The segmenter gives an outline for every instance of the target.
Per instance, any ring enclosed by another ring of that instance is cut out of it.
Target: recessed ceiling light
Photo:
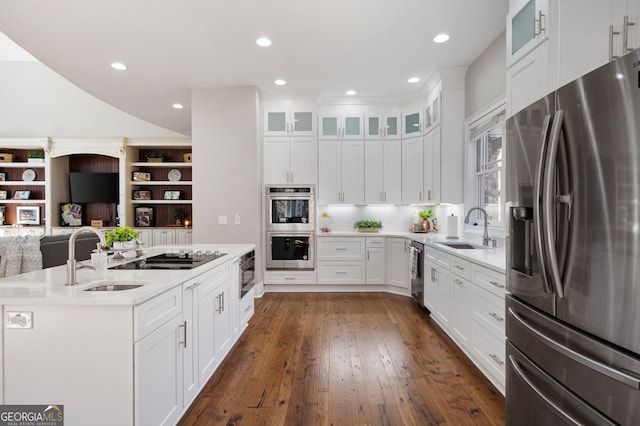
[[[281,86],[286,85],[287,82],[285,80],[281,79],[278,79],[274,81],[274,84],[277,85]]]
[[[408,79],[408,82],[414,84],[412,83],[416,83],[420,81],[420,78],[416,77],[412,77]]]
[[[345,92],[345,94],[351,96],[356,94],[357,92],[354,90],[349,90]]]
[[[124,64],[119,62],[115,62],[111,64],[111,67],[117,70],[123,71],[127,69],[127,66]]]
[[[263,47],[267,47],[271,45],[272,44],[271,40],[265,37],[261,37],[256,40],[256,44],[259,46]]]
[[[176,103],[172,104],[172,107],[176,109],[182,109],[185,107],[181,104],[179,103]]]
[[[448,34],[442,33],[443,34],[438,34],[438,35],[434,37],[433,41],[436,43],[442,43],[448,41],[450,37],[449,36]]]

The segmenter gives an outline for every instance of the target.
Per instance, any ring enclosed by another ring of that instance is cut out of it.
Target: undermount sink
[[[468,250],[471,249],[488,249],[489,247],[487,246],[477,245],[465,242],[439,242],[437,243],[451,248],[458,249]]]
[[[147,283],[149,283],[145,281],[105,281],[83,291],[100,292],[104,292],[121,291],[130,290],[141,287]]]

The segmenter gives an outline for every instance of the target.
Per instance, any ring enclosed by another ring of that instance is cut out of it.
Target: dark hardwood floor
[[[409,298],[383,293],[268,293],[256,301],[255,315],[244,333],[183,418],[180,425],[492,425],[504,425],[504,398],[416,303]]]

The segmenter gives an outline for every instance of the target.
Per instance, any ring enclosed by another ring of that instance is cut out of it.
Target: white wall
[[[177,133],[149,123],[117,109],[85,92],[69,82],[38,61],[0,61],[0,137],[109,137],[150,138],[157,137],[162,138],[185,137]]]
[[[193,203],[193,243],[258,243],[260,239],[261,225],[261,209],[260,186],[261,182],[260,117],[260,99],[258,90],[254,87],[226,87],[210,89],[192,89],[193,199],[198,201]],[[227,225],[222,225],[218,223],[218,216],[227,216]],[[237,212],[242,220],[240,225],[234,224],[234,217]]]
[[[506,92],[506,32],[504,32],[467,68],[465,88],[466,87],[465,117],[469,117],[474,113],[480,110]]]

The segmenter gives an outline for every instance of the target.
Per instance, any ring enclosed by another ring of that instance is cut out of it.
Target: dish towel
[[[417,278],[418,270],[418,259],[419,251],[416,247],[410,246],[410,272],[411,280],[415,280]]]

